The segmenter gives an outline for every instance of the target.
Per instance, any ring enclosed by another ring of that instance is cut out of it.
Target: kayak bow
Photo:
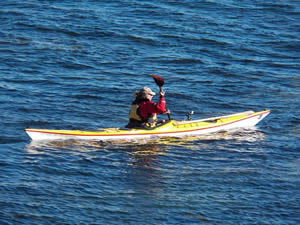
[[[258,112],[249,111],[223,116],[210,118],[199,120],[180,121],[172,120],[168,121],[159,126],[152,129],[147,129],[133,128],[129,129],[125,128],[106,128],[94,131],[70,130],[60,130],[38,129],[33,129],[27,128],[25,130],[32,140],[36,141],[47,140],[66,140],[70,139],[91,140],[99,140],[103,141],[108,140],[123,140],[146,139],[158,137],[172,137],[195,136],[219,132],[222,131],[228,131],[233,129],[249,127],[255,126],[259,122],[269,114],[271,110],[267,110]]]

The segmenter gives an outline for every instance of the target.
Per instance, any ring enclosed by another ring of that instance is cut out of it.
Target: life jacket
[[[130,120],[134,120],[142,122],[143,120],[141,116],[140,116],[138,111],[139,105],[140,104],[133,103],[130,110],[129,114],[129,118]]]
[[[133,127],[155,127],[156,125],[157,117],[156,113],[150,115],[146,118],[142,118],[142,117],[139,112],[139,105],[145,101],[134,101],[129,112],[129,122],[127,126],[128,128]]]

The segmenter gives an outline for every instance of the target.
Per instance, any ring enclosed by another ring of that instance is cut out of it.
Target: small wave
[[[28,120],[23,123],[24,124],[23,127],[26,128],[30,127],[32,128],[36,127],[41,128],[46,127],[52,124],[50,121],[44,120]]]
[[[5,8],[1,8],[0,11],[1,16],[6,17],[10,16],[17,17],[25,17],[26,15],[25,13],[20,10],[16,9],[10,10],[11,9],[5,10]]]
[[[69,69],[80,70],[87,69],[91,69],[95,68],[93,66],[81,63],[76,63],[68,61],[59,63],[58,64],[65,68]]]
[[[72,96],[73,98],[80,99],[102,99],[102,97],[100,96],[88,94],[80,94]]]
[[[122,37],[133,41],[140,44],[150,45],[153,46],[158,45],[158,41],[152,38],[140,36],[134,35],[119,35]]]
[[[290,4],[289,3],[284,1],[285,2],[264,2],[260,3],[260,6],[263,7],[263,10],[267,10],[268,9],[274,11],[276,10],[280,11],[288,9],[290,10],[291,9],[295,9],[296,7],[296,5]]]
[[[14,137],[5,136],[1,136],[0,139],[0,144],[12,144],[17,143],[24,142],[24,140],[20,138]]]
[[[32,79],[18,79],[6,78],[2,80],[4,80],[4,81],[9,83],[24,84],[47,84],[45,85],[54,84],[58,84],[57,81],[48,79],[36,79],[38,78]]]
[[[233,45],[227,42],[214,39],[204,38],[200,39],[202,40],[203,44],[207,45],[220,46],[230,46]]]
[[[159,57],[153,57],[147,58],[151,61],[154,62],[158,62],[166,64],[203,64],[205,63],[201,60],[196,58],[173,58],[161,56]]]
[[[58,27],[43,26],[39,25],[34,25],[34,26],[37,31],[46,32],[51,32],[67,34],[67,35],[76,37],[81,35],[79,34],[81,33],[76,32],[75,30],[71,30],[65,29]]]

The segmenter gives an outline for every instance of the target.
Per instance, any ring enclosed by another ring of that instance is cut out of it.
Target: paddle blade
[[[162,87],[164,84],[164,79],[159,76],[153,74],[152,76],[154,80],[159,87]]]

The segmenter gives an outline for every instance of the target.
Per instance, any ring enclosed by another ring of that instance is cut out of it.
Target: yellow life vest
[[[155,113],[152,117],[148,118],[147,119],[146,121],[139,115],[138,111],[139,105],[137,104],[132,104],[131,108],[129,112],[129,120],[132,121],[137,121],[144,124],[144,126],[149,127],[154,127],[156,126],[157,118],[157,114]]]
[[[138,121],[142,121],[142,119],[140,115],[139,117],[137,110],[138,112],[139,105],[137,104],[132,104],[129,114],[129,119],[133,119]]]

